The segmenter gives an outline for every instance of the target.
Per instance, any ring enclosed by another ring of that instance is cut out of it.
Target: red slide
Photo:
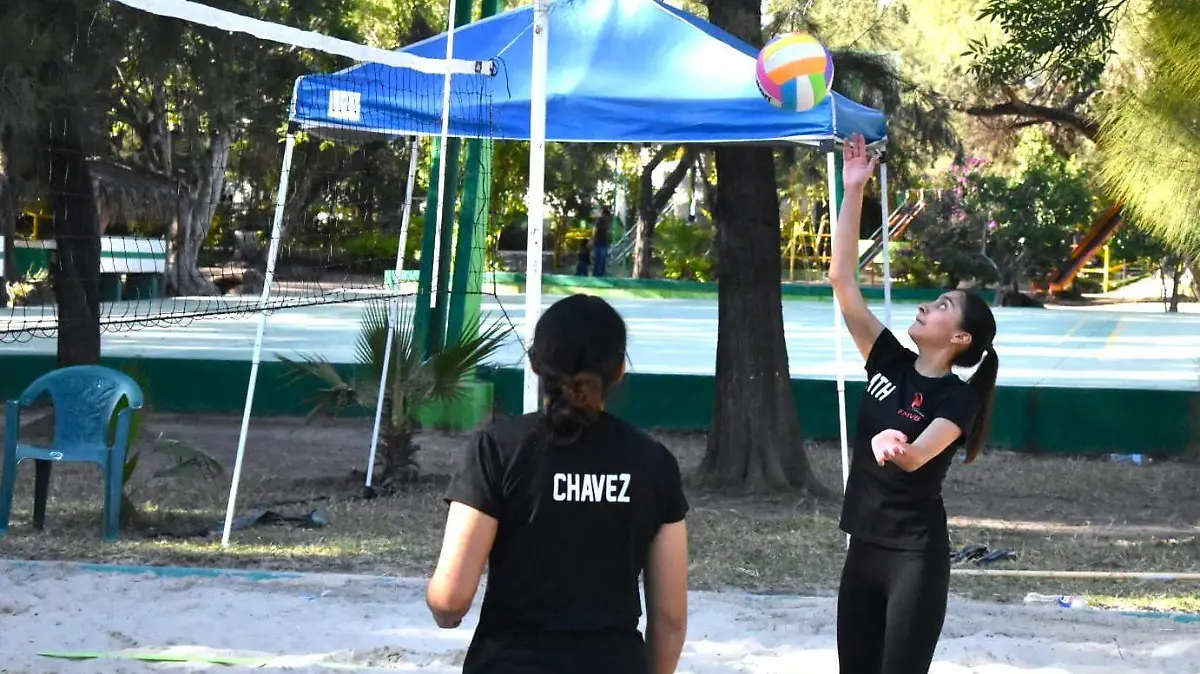
[[[889,241],[899,240],[906,232],[918,215],[925,209],[927,205],[923,197],[916,202],[904,205],[889,217]],[[882,250],[883,245],[882,238],[882,229],[875,232],[872,238],[873,242],[869,249],[859,259],[859,271],[863,271]]]
[[[1120,228],[1124,222],[1122,211],[1123,205],[1118,203],[1112,206],[1099,216],[1087,234],[1074,248],[1068,261],[1057,269],[1048,282],[1049,292],[1060,292],[1070,287],[1077,275]]]

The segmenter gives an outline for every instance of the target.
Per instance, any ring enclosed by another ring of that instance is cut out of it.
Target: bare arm
[[[844,160],[843,179],[844,190],[842,206],[835,228],[829,278],[849,331],[864,359],[868,357],[875,342],[884,327],[869,309],[859,288],[856,276],[858,260],[857,242],[859,235],[864,187],[874,171],[878,159],[867,160],[864,138],[856,134],[845,142],[843,149]]]
[[[650,653],[653,674],[673,674],[676,669],[687,633],[687,584],[688,560],[686,524],[681,521],[663,525],[651,544],[645,575],[647,614],[647,642]]]
[[[911,443],[899,443],[900,452],[889,460],[907,472],[912,472],[917,470],[944,451],[956,440],[962,435],[963,431],[957,424],[947,419],[938,417],[934,419],[926,429]]]
[[[498,528],[497,520],[462,503],[452,502],[449,509],[443,543],[437,567],[427,589],[427,604],[440,628],[456,628],[470,608],[476,592]]]

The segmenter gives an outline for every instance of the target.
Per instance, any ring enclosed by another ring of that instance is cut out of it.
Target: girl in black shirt
[[[965,444],[968,464],[979,455],[988,433],[999,360],[992,345],[997,325],[988,303],[977,295],[956,290],[945,293],[934,302],[921,305],[908,332],[919,349],[916,353],[904,347],[868,309],[856,281],[857,245],[864,187],[879,160],[868,160],[864,139],[856,135],[844,143],[844,198],[836,232],[830,278],[850,332],[865,359],[868,382],[860,403],[850,469],[840,526],[851,538],[839,590],[837,633],[841,674],[923,674],[929,670],[945,618],[950,572],[949,538],[940,488],[959,444]],[[978,367],[967,383],[952,372],[952,367]]]
[[[544,403],[542,411],[492,425],[475,436],[448,490],[449,511],[441,556],[427,592],[427,602],[440,627],[455,628],[469,609],[486,561],[489,572],[479,623],[464,662],[464,673],[671,674],[677,665],[686,632],[687,547],[684,517],[688,508],[676,459],[664,446],[603,410],[606,392],[624,376],[626,330],[623,319],[601,298],[575,295],[555,303],[539,319],[529,353],[531,366],[540,379]],[[637,631],[642,609],[638,581],[644,572],[647,618],[646,639]]]

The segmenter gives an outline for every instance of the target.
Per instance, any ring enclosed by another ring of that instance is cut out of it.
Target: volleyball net
[[[276,310],[416,295],[419,288],[432,296],[494,294],[484,275],[495,256],[494,237],[489,237],[492,62],[433,58],[379,49],[312,31],[235,14],[185,0],[99,0],[77,19],[72,46],[56,79],[43,83],[29,109],[30,142],[9,147],[9,164],[26,170],[27,180],[0,180],[0,268],[4,281],[4,306],[0,310],[0,342],[53,336],[74,321],[96,323],[107,332],[185,324],[198,319],[247,315]],[[320,25],[321,17],[288,17],[284,18]],[[452,137],[477,139],[460,149]]]

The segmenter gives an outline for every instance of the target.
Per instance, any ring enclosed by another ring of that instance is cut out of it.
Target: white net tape
[[[494,74],[495,69],[493,61],[474,61],[458,59],[437,59],[420,57],[404,53],[385,50],[283,25],[263,21],[186,0],[114,0],[125,5],[158,15],[180,19],[228,31],[246,33],[261,39],[291,45],[299,46],[349,58],[359,62],[371,62],[433,74]]]

